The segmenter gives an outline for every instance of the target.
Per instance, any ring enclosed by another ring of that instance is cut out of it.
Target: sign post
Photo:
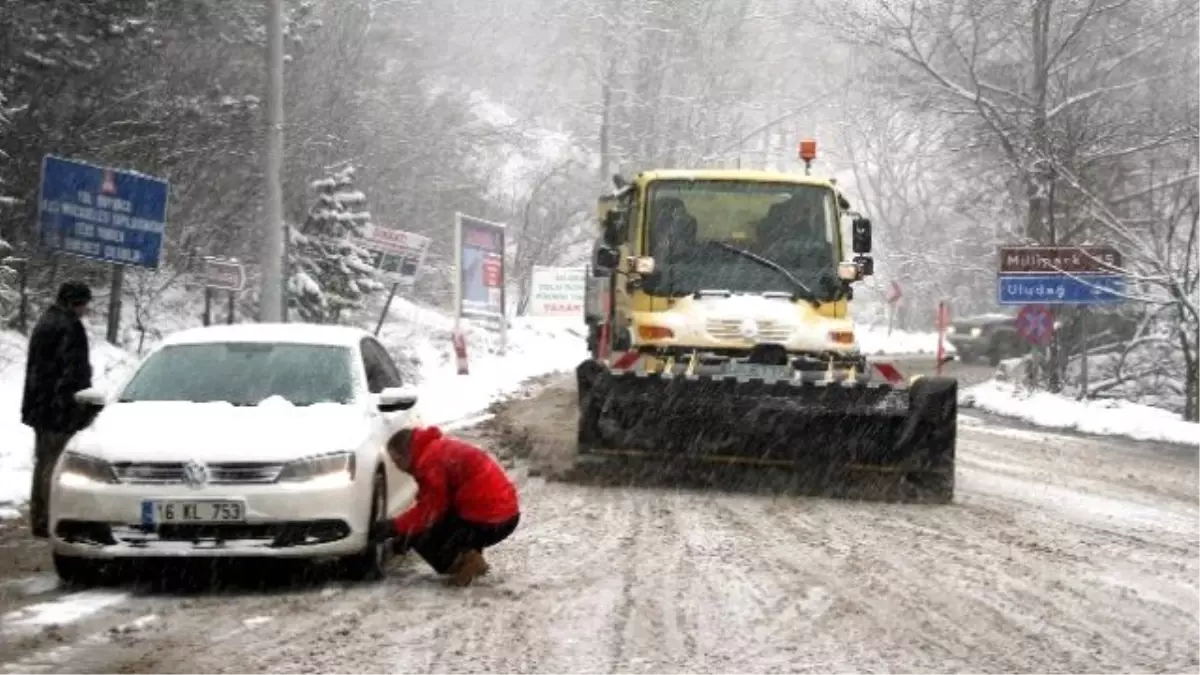
[[[118,342],[124,265],[156,270],[160,264],[165,231],[169,186],[167,181],[134,171],[109,168],[47,155],[43,158],[38,213],[39,237],[42,245],[51,250],[112,264],[107,333],[107,340],[114,345]]]
[[[1075,306],[1114,305],[1124,302],[1125,282],[1121,252],[1110,246],[1008,246],[999,248],[999,263],[997,301],[999,305],[1025,305],[1017,317],[1017,332],[1035,347],[1043,348],[1050,344],[1056,334],[1053,313],[1047,305],[1071,305]],[[1085,313],[1081,318],[1080,329],[1082,336],[1081,371],[1081,396],[1086,398],[1088,387],[1088,360],[1089,338]]]
[[[944,345],[945,335],[949,322],[948,308],[945,301],[939,301],[937,308],[937,326],[938,336],[936,352],[936,360],[935,375],[941,376],[944,363],[946,362]]]
[[[488,221],[460,213],[455,213],[455,251],[457,272],[455,287],[456,326],[463,317],[477,317],[499,323],[502,354],[506,352],[507,342],[507,323],[505,289],[506,281],[505,258],[505,224]]]
[[[390,289],[375,329],[375,335],[379,334],[399,287],[412,288],[418,273],[424,262],[431,240],[427,237],[406,231],[372,225],[366,232],[361,245],[374,254],[374,265],[384,279],[390,282]]]
[[[893,280],[891,286],[887,299],[888,307],[888,326],[887,333],[890,337],[893,331],[893,326],[898,302],[902,296],[902,292],[901,288],[897,282]]]
[[[245,288],[247,277],[245,268],[236,258],[224,258],[212,256],[204,256],[201,261],[201,266],[195,276],[195,282],[204,288],[205,305],[203,322],[206,327],[212,323],[212,307],[214,291],[223,290],[228,292],[227,305],[227,324],[233,324],[235,319],[235,311],[236,295]]]

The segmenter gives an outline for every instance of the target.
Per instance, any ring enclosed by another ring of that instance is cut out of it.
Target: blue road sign
[[[44,246],[67,253],[105,262],[151,268],[159,267],[165,230],[169,186],[165,180],[130,171],[111,169],[47,155],[43,161],[39,211],[40,238]]]
[[[1119,304],[1124,302],[1125,280],[1121,275],[1088,275],[1082,276],[1013,274],[998,276],[998,305],[1011,305],[1042,304],[1049,305],[1076,304]]]

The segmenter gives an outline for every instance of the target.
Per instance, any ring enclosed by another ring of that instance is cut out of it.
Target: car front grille
[[[706,324],[706,330],[712,338],[717,340],[742,342],[748,340],[741,333],[742,320],[732,319],[709,319]],[[789,326],[773,321],[757,321],[758,335],[751,341],[756,342],[785,343],[789,341],[793,331]]]
[[[273,483],[282,471],[284,465],[279,463],[230,462],[206,465],[209,484],[264,484]],[[121,483],[133,484],[151,484],[160,485],[183,484],[185,480],[185,462],[154,462],[152,463],[118,463],[113,466],[118,479]]]

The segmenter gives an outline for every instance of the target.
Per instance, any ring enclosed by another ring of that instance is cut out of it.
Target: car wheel
[[[106,579],[107,565],[105,561],[54,553],[53,562],[58,577],[67,585],[79,587],[88,587],[102,585]]]
[[[388,562],[392,552],[392,544],[386,541],[368,541],[363,551],[343,559],[342,564],[344,575],[347,579],[358,581],[372,581],[380,579],[385,575]],[[386,516],[386,478],[381,468],[376,471],[373,482],[370,516],[368,522],[371,526]]]

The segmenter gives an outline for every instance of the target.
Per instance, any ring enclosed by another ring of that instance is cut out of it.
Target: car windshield
[[[224,402],[244,406],[256,405],[269,397],[279,396],[295,405],[309,405],[322,402],[349,403],[354,397],[351,350],[347,347],[319,345],[259,343],[206,343],[165,347],[147,359],[121,393],[122,402],[165,401]]]
[[[649,293],[685,294],[708,289],[721,289],[739,292],[795,292],[796,284],[783,273],[741,252],[748,252],[776,264],[812,289],[828,289],[836,276],[837,250],[839,228],[834,191],[826,187],[794,184],[708,180],[690,181],[656,181],[649,190],[649,251],[659,271],[644,286]]]

